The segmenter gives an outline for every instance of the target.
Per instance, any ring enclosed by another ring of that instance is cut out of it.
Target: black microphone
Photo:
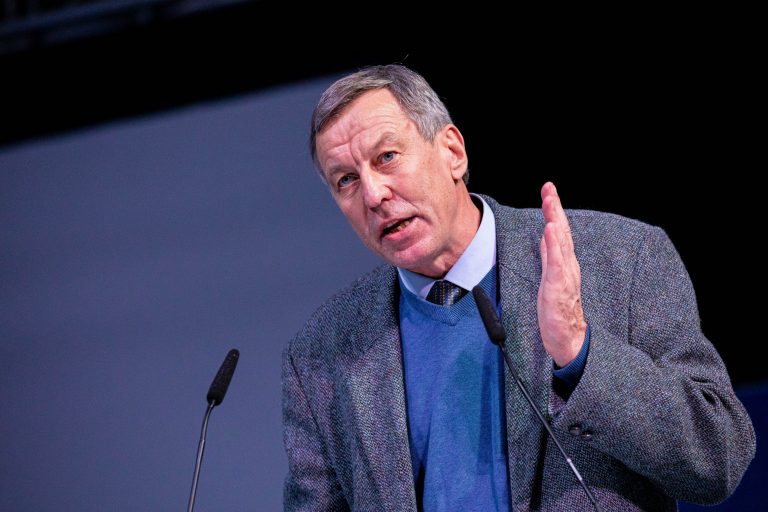
[[[507,366],[519,388],[538,418],[561,453],[593,505],[596,511],[600,512],[600,508],[593,494],[585,482],[572,461],[554,434],[550,426],[536,406],[535,403],[514,369],[512,363],[505,346],[506,334],[505,330],[490,299],[480,285],[473,287],[472,292],[485,328],[492,342],[499,346]]]
[[[236,367],[239,357],[239,351],[236,349],[231,349],[227,355],[212,383],[207,394],[207,400],[209,404],[213,401],[213,405],[216,406],[222,403]]]
[[[208,405],[204,418],[199,442],[194,474],[190,496],[188,504],[188,512],[192,512],[194,508],[194,504],[202,461],[209,417],[214,407],[222,403],[235,370],[239,357],[239,351],[236,349],[231,349],[228,353],[213,381],[210,387],[206,398]]]

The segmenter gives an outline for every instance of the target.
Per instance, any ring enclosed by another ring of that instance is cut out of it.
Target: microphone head
[[[487,332],[492,342],[498,345],[503,345],[506,338],[505,330],[489,297],[479,284],[473,288],[472,292],[481,317]]]
[[[222,364],[209,389],[207,396],[207,400],[209,404],[213,403],[214,406],[219,405],[223,400],[226,393],[236,367],[239,357],[239,351],[236,349],[231,349]]]

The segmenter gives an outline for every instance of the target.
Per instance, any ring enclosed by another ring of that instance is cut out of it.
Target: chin
[[[424,244],[415,244],[403,250],[399,251],[376,251],[383,259],[392,265],[419,273],[423,273],[424,270],[429,268],[434,260],[434,256],[431,251],[425,249]],[[421,269],[421,271],[414,269]]]
[[[379,253],[380,256],[386,261],[392,265],[402,268],[410,269],[410,268],[415,262],[411,258],[405,257],[401,255],[394,255],[390,253]]]
[[[423,273],[424,269],[429,266],[429,261],[425,261],[425,259],[411,256],[396,256],[394,257],[390,257],[384,258],[390,263],[395,266],[419,273]]]

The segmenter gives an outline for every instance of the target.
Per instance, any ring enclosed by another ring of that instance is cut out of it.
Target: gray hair
[[[343,77],[331,85],[322,95],[312,114],[309,146],[313,162],[321,177],[325,181],[324,175],[317,156],[316,142],[317,136],[329,122],[340,116],[346,107],[357,98],[368,91],[385,88],[391,92],[408,118],[414,122],[420,135],[427,141],[431,142],[441,129],[452,122],[450,114],[441,99],[421,75],[402,65],[393,64],[367,67],[359,71]],[[468,183],[469,175],[468,169],[463,176],[464,183]]]

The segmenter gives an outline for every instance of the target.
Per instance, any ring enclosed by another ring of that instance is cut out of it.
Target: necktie
[[[459,301],[467,291],[464,289],[446,280],[438,280],[433,285],[426,297],[427,301],[440,305],[449,306]]]

